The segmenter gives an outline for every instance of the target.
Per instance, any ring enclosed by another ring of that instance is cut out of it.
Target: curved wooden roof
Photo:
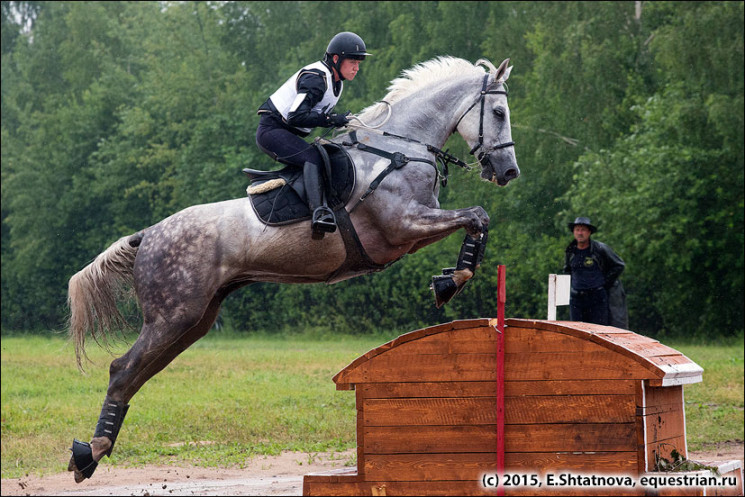
[[[703,369],[680,352],[662,344],[658,341],[623,329],[580,322],[549,321],[522,319],[506,319],[506,332],[508,339],[511,328],[516,334],[522,331],[529,331],[541,334],[545,332],[547,336],[557,334],[591,342],[601,347],[619,354],[631,362],[647,371],[643,378],[649,380],[651,386],[669,386],[701,382]],[[496,328],[496,319],[476,319],[455,321],[407,333],[376,348],[359,357],[338,373],[333,379],[339,390],[352,389],[355,383],[364,383],[368,375],[359,373],[374,359],[405,344],[431,336],[460,330],[492,328]],[[506,353],[510,353],[509,339],[506,348]],[[492,333],[488,333],[488,337],[496,337]]]

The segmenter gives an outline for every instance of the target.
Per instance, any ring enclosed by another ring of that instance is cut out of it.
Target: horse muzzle
[[[482,166],[481,178],[491,182],[495,183],[499,186],[506,186],[510,181],[520,177],[520,170],[513,156],[510,161],[498,161],[490,154],[486,154],[478,159]]]

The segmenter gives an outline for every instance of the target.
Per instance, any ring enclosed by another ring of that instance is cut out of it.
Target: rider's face
[[[354,79],[356,75],[359,70],[360,61],[355,59],[345,58],[341,61],[340,69],[340,73],[345,79],[350,81]]]

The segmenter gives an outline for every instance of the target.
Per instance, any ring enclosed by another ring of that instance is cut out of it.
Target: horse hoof
[[[68,467],[68,471],[74,471],[75,481],[79,483],[93,475],[98,464],[93,458],[90,444],[85,442],[81,442],[74,438],[72,450],[72,456]]]
[[[430,287],[433,291],[435,298],[435,304],[438,309],[447,303],[456,295],[458,288],[452,275],[442,275],[440,276],[433,276]]]

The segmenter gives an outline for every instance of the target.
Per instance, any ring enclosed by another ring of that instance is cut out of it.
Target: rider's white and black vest
[[[298,88],[298,83],[301,77],[308,73],[314,73],[322,76],[325,83],[325,87],[322,99],[313,106],[311,111],[315,113],[326,115],[334,108],[340,97],[343,89],[343,84],[339,84],[338,89],[338,93],[335,93],[333,75],[331,71],[323,62],[320,61],[303,67],[287,80],[269,99],[279,113],[287,124],[289,115],[299,107],[308,96],[304,93],[299,93]],[[303,128],[297,127],[296,129],[306,134],[311,132],[312,128]]]

